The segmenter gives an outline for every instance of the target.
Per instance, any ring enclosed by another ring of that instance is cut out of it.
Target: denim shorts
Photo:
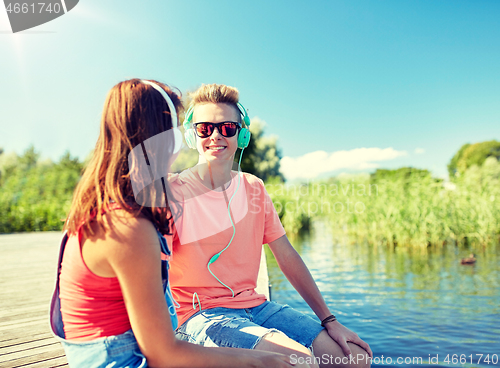
[[[71,367],[82,368],[102,368],[106,367],[135,368],[142,368],[147,367],[147,362],[145,357],[140,350],[132,330],[130,330],[122,334],[90,340],[91,341],[74,342],[59,338],[64,348],[68,362],[70,363]]]
[[[280,332],[309,349],[314,340],[324,328],[318,321],[286,305],[281,305],[277,303],[267,301],[257,307],[240,309],[234,309],[218,307],[200,311],[195,314],[179,327],[176,332],[176,337],[181,340],[209,347],[228,347],[252,349],[259,343],[263,336],[271,332]]]

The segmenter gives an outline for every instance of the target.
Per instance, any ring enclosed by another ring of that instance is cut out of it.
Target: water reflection
[[[492,367],[486,363],[477,364],[476,354],[500,354],[500,280],[500,247],[492,247],[475,250],[477,261],[474,265],[461,265],[459,261],[470,253],[470,249],[461,249],[451,245],[425,251],[402,249],[390,250],[384,247],[373,247],[357,244],[350,244],[345,240],[335,241],[327,226],[320,223],[315,225],[312,233],[292,242],[305,261],[332,311],[342,323],[356,332],[370,344],[376,356],[393,357],[393,364],[374,364],[374,366],[397,366],[406,364],[395,364],[397,357],[422,357],[424,365],[429,364],[429,358],[439,356],[432,365],[456,367],[462,365],[444,361],[448,354],[465,354],[469,363],[471,353],[473,364],[468,367]],[[270,282],[273,286],[273,300],[288,304],[310,315],[314,315],[281,273],[271,253],[267,249]]]

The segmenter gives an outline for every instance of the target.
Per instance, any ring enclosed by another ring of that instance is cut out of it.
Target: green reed
[[[266,182],[266,188],[272,200],[279,217],[289,237],[297,237],[301,232],[309,230],[311,225],[312,217],[307,209],[307,206],[309,202],[309,197],[299,194],[301,192],[293,191],[291,187],[286,185],[278,179],[274,179]]]
[[[458,244],[485,245],[498,242],[500,234],[500,164],[495,158],[490,158],[480,167],[474,166],[466,171],[464,175],[447,184],[428,175],[415,175],[381,178],[371,178],[367,175],[336,178],[324,181],[316,181],[305,184],[288,186],[275,183],[266,186],[288,232],[293,235],[298,233],[302,226],[309,227],[312,220],[317,219],[327,220],[337,236],[345,236],[353,242],[367,242],[371,244],[387,244],[391,246],[427,247],[429,245],[441,245],[445,242],[453,242]]]

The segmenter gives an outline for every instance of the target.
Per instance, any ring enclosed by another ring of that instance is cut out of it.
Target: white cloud
[[[359,148],[347,151],[339,151],[328,153],[324,151],[317,151],[311,152],[299,157],[294,158],[286,156],[282,158],[280,162],[281,168],[280,170],[287,179],[308,178],[314,178],[321,174],[341,169],[345,169],[364,170],[379,167],[376,162],[391,160],[401,156],[405,156],[408,152],[395,150],[391,147],[383,149],[374,147],[376,148]]]
[[[416,148],[414,151],[415,154],[424,154],[426,152],[425,149],[421,148]]]

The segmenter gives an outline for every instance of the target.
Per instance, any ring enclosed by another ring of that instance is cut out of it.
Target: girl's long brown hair
[[[128,155],[135,146],[140,145],[146,140],[173,127],[168,106],[162,95],[151,86],[143,83],[138,79],[131,79],[117,84],[108,93],[105,103],[100,126],[100,133],[92,157],[75,190],[70,211],[64,227],[71,234],[76,234],[80,228],[86,233],[93,233],[89,222],[95,220],[100,227],[105,229],[103,215],[112,203],[116,203],[119,207],[136,216],[143,216],[147,218],[164,234],[170,234],[170,222],[172,216],[168,203],[166,207],[145,207],[135,202],[128,166]],[[181,99],[167,85],[151,80],[165,90],[170,97],[175,106],[177,111],[182,109]]]

